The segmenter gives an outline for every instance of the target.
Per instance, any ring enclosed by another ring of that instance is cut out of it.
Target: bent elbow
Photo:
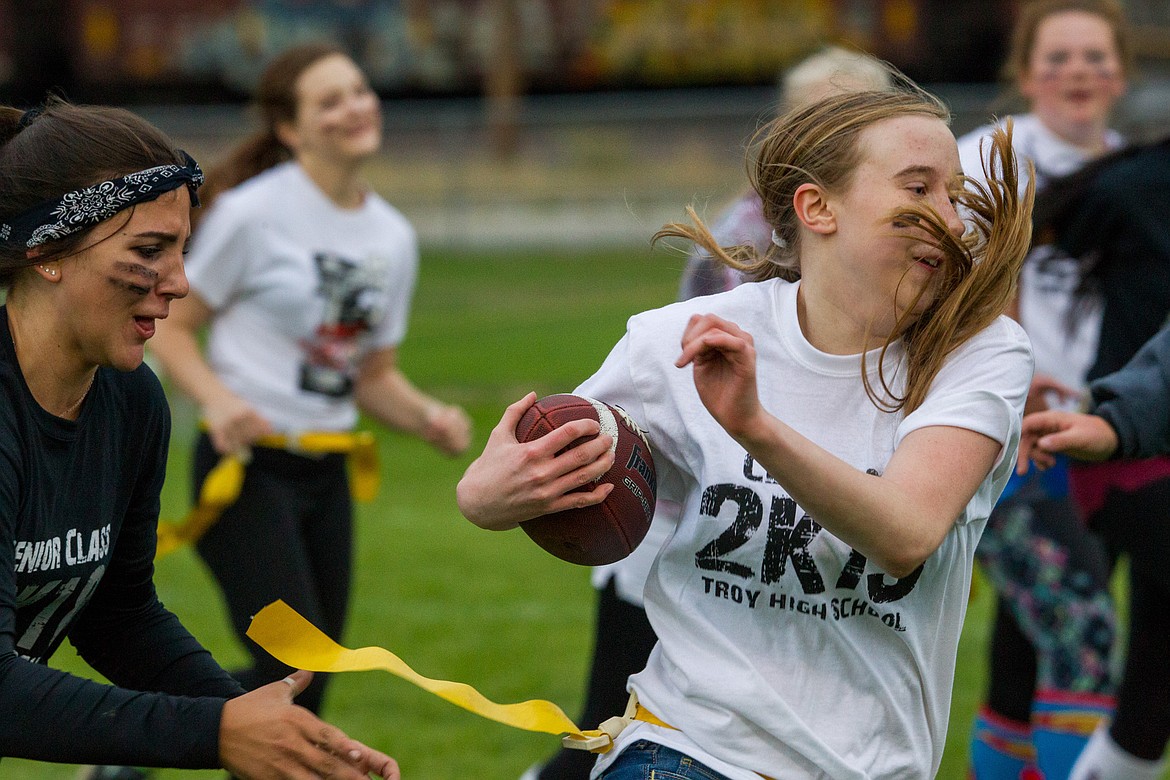
[[[911,576],[922,567],[928,558],[937,550],[939,543],[932,544],[918,540],[904,540],[903,544],[893,545],[882,551],[882,554],[871,557],[872,562],[890,577],[901,579]]]
[[[910,576],[920,569],[924,565],[926,558],[915,556],[899,556],[886,561],[878,563],[879,567],[889,576],[899,580]]]

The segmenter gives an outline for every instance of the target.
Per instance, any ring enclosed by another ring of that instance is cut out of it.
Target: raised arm
[[[684,332],[678,367],[693,366],[695,384],[703,404],[722,427],[754,457],[816,521],[895,578],[908,575],[935,551],[991,469],[1003,446],[994,439],[967,429],[945,426],[924,427],[908,434],[891,457],[883,476],[870,475],[839,459],[769,413],[760,404],[756,384],[756,354],[752,336],[734,324],[711,314],[692,317]]]

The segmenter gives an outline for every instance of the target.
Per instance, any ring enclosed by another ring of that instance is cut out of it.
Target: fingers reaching
[[[1017,460],[1017,473],[1026,473],[1028,458],[1040,468],[1047,468],[1055,463],[1054,453],[1063,453],[1080,460],[1099,461],[1112,456],[1118,448],[1119,442],[1116,432],[1106,420],[1093,414],[1056,411],[1044,411],[1025,415],[1023,422],[1019,454]]]
[[[399,769],[392,758],[353,739],[291,701],[312,679],[312,672],[297,671],[283,679],[226,702],[221,715],[219,748],[222,765],[235,775],[262,780],[295,777],[328,777],[332,780],[367,780],[371,772],[384,780],[399,780]]]

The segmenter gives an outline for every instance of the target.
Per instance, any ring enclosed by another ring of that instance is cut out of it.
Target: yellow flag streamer
[[[532,700],[511,704],[500,704],[490,701],[471,686],[461,683],[430,679],[420,675],[394,654],[380,647],[366,647],[354,650],[340,646],[281,600],[264,607],[254,618],[246,635],[287,666],[311,671],[332,672],[383,670],[402,678],[456,705],[486,718],[524,730],[567,735],[575,741],[611,743],[611,738],[599,730],[581,731],[556,704],[543,700]]]
[[[161,558],[198,539],[216,522],[223,511],[237,500],[243,483],[245,470],[244,460],[239,455],[225,455],[209,473],[200,490],[198,502],[183,519],[177,522],[159,522],[156,559]],[[357,500],[367,502],[375,498],[379,489],[380,471],[375,437],[368,431],[352,432],[308,432],[297,435],[272,434],[255,441],[256,446],[317,454],[330,453],[349,455],[352,496]]]
[[[279,600],[263,608],[253,619],[246,635],[285,665],[316,672],[337,672],[383,670],[402,678],[439,697],[483,717],[523,730],[562,735],[563,747],[607,753],[622,730],[636,719],[670,729],[674,728],[643,708],[632,694],[624,716],[611,717],[594,730],[581,730],[553,703],[538,699],[512,704],[500,704],[490,701],[471,686],[461,683],[430,679],[418,674],[396,655],[381,647],[345,648],[332,640],[284,602]],[[775,780],[760,773],[761,780]]]
[[[219,518],[220,514],[238,498],[244,475],[244,463],[235,455],[223,457],[209,473],[201,488],[198,502],[183,520],[177,523],[159,522],[156,560],[197,539]]]

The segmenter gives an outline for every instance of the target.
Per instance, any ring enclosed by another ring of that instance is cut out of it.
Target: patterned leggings
[[[988,705],[996,714],[1024,723],[1030,721],[1036,691],[1055,691],[1082,694],[1112,694],[1110,654],[1115,632],[1114,612],[1109,590],[1110,560],[1099,539],[1088,532],[1068,497],[1054,497],[1034,479],[995,508],[976,552],[980,567],[999,595],[991,645]]]

